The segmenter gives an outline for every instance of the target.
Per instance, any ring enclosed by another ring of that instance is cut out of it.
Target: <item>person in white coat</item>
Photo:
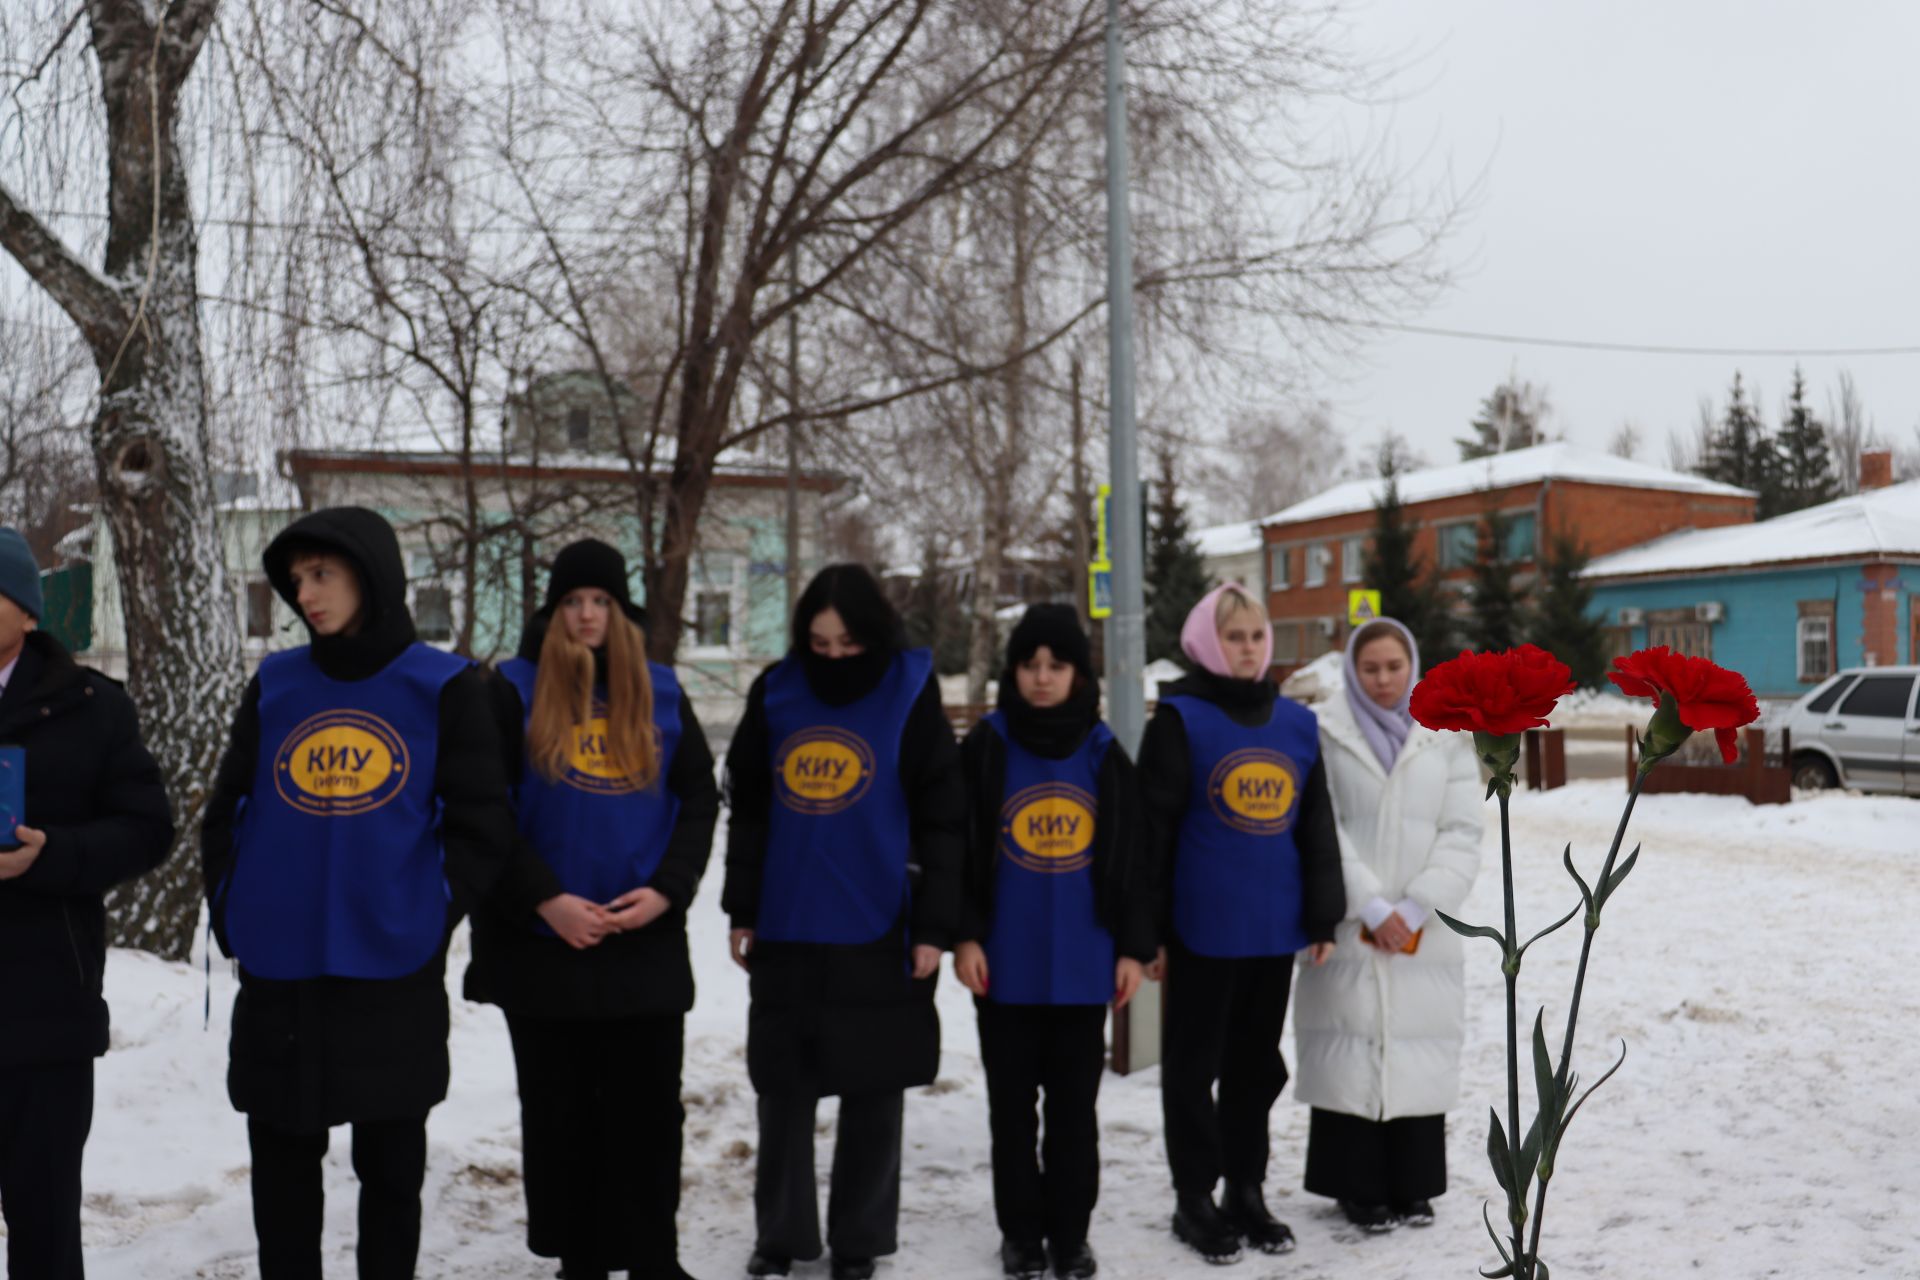
[[[1346,648],[1344,691],[1318,710],[1322,755],[1340,831],[1348,913],[1329,964],[1301,972],[1296,991],[1297,1097],[1312,1108],[1304,1188],[1336,1200],[1350,1221],[1368,1232],[1433,1222],[1431,1201],[1446,1188],[1444,1113],[1457,1103],[1464,1014],[1464,953],[1461,939],[1431,915],[1436,910],[1457,914],[1477,875],[1481,857],[1482,778],[1467,735],[1434,732],[1414,724],[1407,707],[1419,667],[1417,645],[1407,627],[1382,618],[1357,629]]]

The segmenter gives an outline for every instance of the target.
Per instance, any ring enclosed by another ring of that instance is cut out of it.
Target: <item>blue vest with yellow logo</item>
[[[1045,758],[1023,748],[1009,734],[1003,714],[997,711],[986,718],[1006,744],[1006,762],[991,923],[983,943],[988,959],[988,998],[997,1003],[1027,1005],[1103,1005],[1114,997],[1115,941],[1098,920],[1092,862],[1099,771],[1113,736],[1104,723],[1096,724],[1075,754],[1063,759]]]
[[[327,976],[369,979],[399,978],[421,969],[439,949],[447,924],[448,891],[444,876],[435,783],[440,697],[444,686],[471,663],[417,642],[376,675],[353,683],[334,681],[319,671],[304,647],[267,656],[258,670],[260,750],[254,780],[237,826],[235,863],[220,904],[233,952],[248,972],[267,979],[296,980]]]
[[[565,892],[603,904],[650,881],[663,856],[678,816],[679,802],[664,783],[681,734],[681,690],[670,667],[648,663],[653,692],[653,720],[658,733],[659,771],[651,785],[642,788],[612,770],[606,757],[606,706],[597,696],[590,723],[575,727],[573,758],[565,774],[551,781],[528,763],[516,787],[517,826],[555,872]],[[514,658],[498,669],[517,689],[530,718],[538,669],[535,662]],[[543,922],[535,922],[539,932],[553,933]]]
[[[910,818],[898,766],[903,729],[932,672],[932,656],[926,649],[899,652],[875,689],[852,704],[834,708],[814,696],[800,661],[789,656],[767,673],[764,694],[772,757],[774,794],[756,935],[769,941],[847,944],[871,942],[883,937],[901,916],[907,900],[911,836]]]
[[[1222,958],[1291,955],[1308,945],[1303,916],[1301,864],[1292,829],[1298,813],[1301,790],[1320,753],[1314,713],[1286,698],[1277,698],[1267,724],[1251,727],[1239,724],[1212,702],[1179,694],[1166,700],[1179,711],[1186,729],[1191,765],[1189,800],[1179,834],[1172,889],[1173,922],[1182,943],[1196,954]]]

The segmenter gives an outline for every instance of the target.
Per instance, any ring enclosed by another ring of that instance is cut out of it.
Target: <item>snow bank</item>
[[[1631,838],[1645,845],[1638,868],[1609,906],[1584,1007],[1577,1068],[1592,1080],[1624,1039],[1631,1050],[1624,1070],[1583,1110],[1562,1154],[1547,1217],[1546,1254],[1557,1276],[1920,1276],[1910,1208],[1920,1194],[1920,1105],[1911,1083],[1920,1073],[1920,993],[1902,923],[1920,916],[1920,804],[1826,793],[1785,807],[1755,808],[1736,798],[1658,795],[1641,800]],[[88,1268],[96,1280],[235,1279],[253,1274],[244,1124],[224,1100],[225,1053],[234,978],[215,963],[212,1026],[202,1029],[202,970],[117,951],[107,967],[116,1044],[99,1069],[98,1110],[86,1166]],[[1503,1096],[1502,992],[1491,946],[1470,943],[1465,1099],[1449,1125],[1451,1185],[1434,1228],[1361,1239],[1328,1204],[1298,1190],[1307,1118],[1288,1092],[1274,1112],[1270,1201],[1300,1235],[1300,1251],[1284,1260],[1249,1258],[1230,1273],[1245,1280],[1469,1277],[1493,1256],[1480,1221],[1480,1201],[1497,1193],[1484,1162],[1486,1106]],[[500,1014],[454,998],[452,1096],[432,1116],[421,1280],[546,1279],[556,1269],[525,1254],[513,1066]],[[753,1105],[743,1060],[746,979],[726,959],[717,859],[691,917],[700,1002],[689,1021],[683,1259],[701,1280],[739,1275],[752,1242]],[[880,1280],[997,1278],[984,1092],[969,997],[946,975],[939,986],[945,1041],[939,1083],[908,1098],[900,1256],[882,1265]],[[1212,1276],[1171,1238],[1156,1070],[1103,1084],[1103,1191],[1092,1238],[1108,1280]],[[1522,928],[1542,926],[1577,896],[1558,864],[1565,843],[1590,875],[1603,857],[1624,793],[1617,780],[1515,797],[1514,820]],[[326,1167],[328,1275],[351,1275],[354,1204],[345,1133],[336,1131]],[[1522,980],[1526,1009],[1547,1001],[1549,1026],[1562,1012],[1580,937],[1569,929],[1530,950]],[[1498,920],[1498,842],[1489,828],[1480,879],[1460,914],[1473,921]],[[448,983],[456,993],[466,956],[458,938]],[[794,1274],[824,1280],[824,1263]]]

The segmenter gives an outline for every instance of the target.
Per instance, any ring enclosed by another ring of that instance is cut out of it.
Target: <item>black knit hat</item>
[[[622,554],[609,544],[593,539],[584,539],[570,544],[560,551],[554,560],[543,609],[552,610],[572,591],[587,587],[600,588],[620,604],[623,610],[630,615],[638,613],[631,599],[626,562]]]
[[[1016,625],[1009,639],[1006,657],[1008,670],[1016,668],[1029,659],[1042,646],[1047,647],[1055,658],[1069,663],[1089,681],[1094,680],[1089,639],[1081,627],[1076,610],[1071,605],[1043,603],[1030,606]]]

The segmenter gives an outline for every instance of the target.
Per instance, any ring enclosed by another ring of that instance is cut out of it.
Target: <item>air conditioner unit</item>
[[[1333,617],[1323,617],[1318,620],[1323,634],[1328,637],[1334,637],[1338,630],[1338,619]]]
[[[1645,619],[1644,610],[1639,608],[1623,607],[1618,612],[1619,624],[1623,626],[1638,626],[1643,624]]]
[[[1725,616],[1725,609],[1723,603],[1715,601],[1697,603],[1694,608],[1694,617],[1697,622],[1706,623],[1716,623],[1722,621]]]

